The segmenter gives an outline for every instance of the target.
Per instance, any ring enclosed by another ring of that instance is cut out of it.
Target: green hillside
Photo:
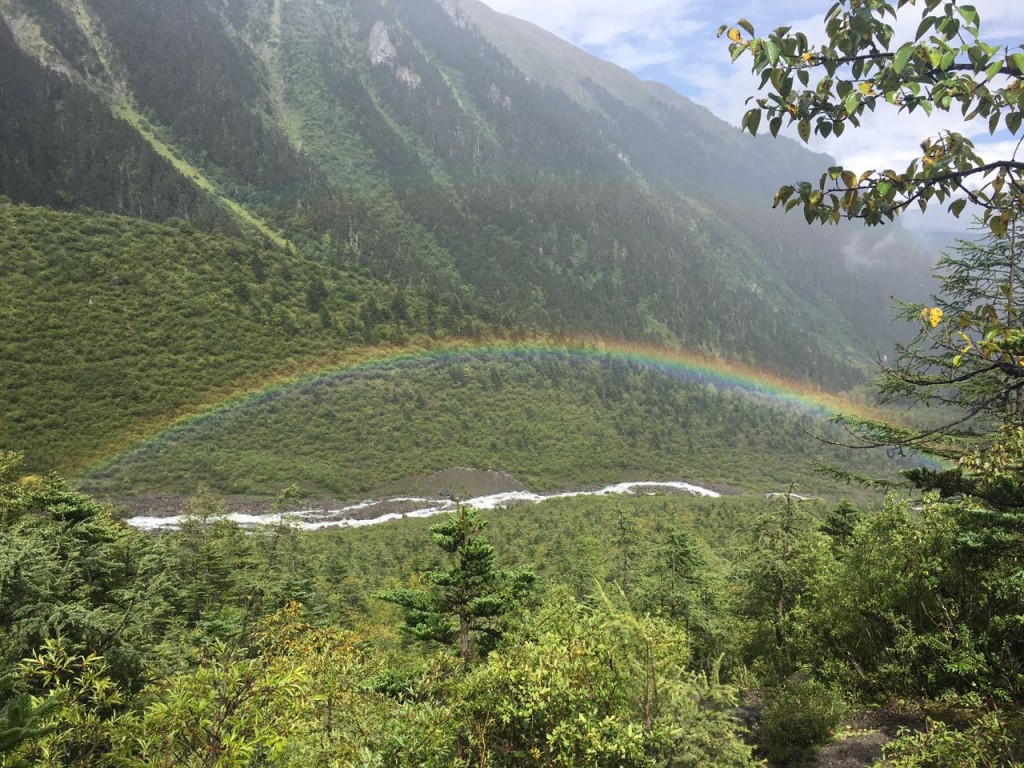
[[[198,403],[215,400],[243,385],[353,346],[399,341],[411,335],[438,336],[468,332],[482,326],[479,320],[467,317],[456,304],[429,293],[388,287],[352,265],[328,266],[255,241],[199,232],[183,222],[161,225],[100,213],[59,213],[47,209],[0,203],[0,352],[4,418],[0,422],[0,443],[26,451],[28,466],[35,470],[73,469],[139,430]]]
[[[107,766],[167,768],[678,768],[1024,766],[1024,517],[1015,209],[994,210],[991,238],[948,259],[935,284],[952,295],[904,311],[919,337],[897,345],[886,295],[921,297],[921,257],[901,229],[804,228],[769,208],[773,189],[831,164],[791,143],[752,140],[686,99],[469,0],[0,0],[0,768]],[[890,53],[885,17],[914,7],[841,2],[829,13],[838,48],[770,47],[742,20],[725,34],[771,65],[833,73],[834,53],[855,52],[836,73],[845,122],[879,98],[860,75],[914,73],[926,85],[976,69],[970,92],[890,91],[905,108],[970,100],[1005,76],[1005,125],[1017,119],[1022,54],[954,41],[977,33],[973,7],[927,2],[919,39]],[[482,512],[456,501],[515,488],[562,494]],[[879,415],[869,378],[887,353],[895,362],[881,388],[921,402]],[[958,148],[924,172],[940,186],[974,174]],[[712,488],[720,495],[662,494],[672,479]],[[304,512],[337,504],[347,514],[318,528]],[[423,520],[425,497],[450,499],[454,512]],[[843,484],[857,476],[905,483],[883,500],[878,483]],[[859,434],[894,447],[844,448]],[[969,418],[948,423],[947,404],[967,406]],[[612,495],[617,481],[662,481]],[[949,466],[918,467],[919,450]]]
[[[734,489],[779,491],[795,483],[803,493],[835,493],[834,482],[814,472],[813,460],[823,460],[877,476],[895,476],[895,466],[881,453],[826,448],[811,433],[839,437],[823,417],[774,405],[770,401],[713,383],[681,380],[665,372],[608,358],[604,362],[545,352],[468,352],[439,361],[419,360],[346,372],[268,393],[185,423],[137,446],[87,476],[89,489],[120,494],[150,490],[190,493],[202,484],[230,493],[262,493],[296,483],[309,493],[352,499],[393,491],[402,480],[420,478],[452,466],[506,471],[538,490],[557,490],[581,485],[630,479],[677,478]]]
[[[113,0],[9,0],[0,33],[4,70],[19,73],[0,90],[3,111],[16,117],[0,129],[0,191],[15,200],[61,207],[86,206],[158,220],[177,215],[204,229],[251,230],[332,262],[362,266],[384,281],[459,294],[469,311],[554,331],[603,333],[662,341],[735,357],[832,387],[859,379],[886,337],[883,289],[895,289],[906,266],[900,243],[876,253],[880,242],[809,230],[795,237],[773,223],[761,190],[818,159],[793,147],[769,148],[729,130],[689,103],[633,81],[649,98],[630,97],[629,76],[592,63],[585,73],[585,101],[535,79],[482,35],[434,2],[231,1],[137,2],[129,15]],[[875,271],[848,271],[840,254],[851,247],[879,266]],[[559,52],[543,49],[546,62]]]

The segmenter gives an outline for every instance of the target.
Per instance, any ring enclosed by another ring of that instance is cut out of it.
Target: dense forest
[[[4,764],[62,765],[753,766],[758,756],[793,765],[836,732],[852,708],[926,698],[928,725],[887,745],[888,765],[1012,765],[1020,695],[1019,577],[1014,561],[971,544],[995,530],[968,505],[929,500],[919,512],[894,498],[868,515],[849,502],[797,502],[791,497],[563,499],[481,515],[465,508],[440,523],[413,520],[367,529],[300,534],[287,519],[250,534],[216,517],[223,509],[209,492],[193,497],[180,530],[153,536],[126,529],[106,508],[54,478],[19,477],[18,456],[5,454],[1,493],[4,685]],[[735,716],[754,682],[763,693],[758,720],[744,724]],[[919,763],[922,750],[953,757],[953,762]],[[296,504],[285,492],[279,509]]]

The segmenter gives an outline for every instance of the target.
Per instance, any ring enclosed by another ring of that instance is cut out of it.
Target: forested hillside
[[[0,340],[5,417],[0,423],[0,442],[25,449],[32,467],[72,470],[109,449],[109,445],[189,405],[219,399],[236,388],[348,346],[402,341],[413,335],[429,337],[471,333],[486,326],[434,293],[386,285],[355,266],[329,265],[254,241],[198,231],[183,222],[165,225],[98,213],[71,213],[0,203],[0,314],[5,332]]]
[[[529,31],[532,59],[516,54],[521,28],[472,4],[332,0],[138,1],[130,14],[107,0],[5,0],[0,10],[0,107],[0,192],[17,205],[4,207],[4,310],[8,325],[2,436],[7,445],[25,449],[31,468],[80,467],[111,445],[235,387],[358,345],[479,333],[580,335],[636,339],[748,363],[825,389],[848,388],[864,379],[877,352],[891,345],[885,294],[917,283],[903,243],[847,233],[788,232],[758,195],[783,173],[818,161],[793,145],[777,147],[749,140],[683,99]],[[572,83],[538,77],[526,60],[555,69],[560,56],[587,76]],[[57,385],[37,386],[41,370]]]
[[[21,478],[16,456],[0,453],[0,629],[0,660],[8,670],[0,694],[5,726],[0,758],[6,765],[431,766],[727,766],[800,765],[833,735],[870,760],[895,732],[892,723],[924,724],[917,698],[933,720],[889,744],[887,767],[914,768],[922,755],[953,755],[953,765],[1014,767],[1020,744],[1020,635],[1012,561],[988,556],[965,543],[988,529],[967,504],[929,502],[921,512],[895,500],[868,515],[845,500],[835,505],[747,495],[724,498],[563,499],[481,515],[467,509],[434,523],[413,520],[365,529],[301,533],[288,520],[250,533],[222,520],[220,500],[206,492],[189,501],[182,529],[153,536],[124,527],[104,507],[55,479]],[[862,707],[853,731],[842,725]],[[296,503],[283,493],[277,509]]]

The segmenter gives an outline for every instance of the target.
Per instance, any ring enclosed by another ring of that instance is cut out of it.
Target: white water
[[[332,527],[362,527],[408,518],[428,517],[455,510],[456,504],[453,500],[410,497],[392,497],[378,500],[369,500],[334,510],[309,510],[287,513],[286,517],[290,523],[303,530],[315,530]],[[623,495],[642,489],[671,489],[705,497],[720,497],[715,491],[681,481],[641,481],[620,483],[595,490],[540,494],[524,491],[511,491],[462,500],[463,505],[483,510],[491,510],[519,503],[535,503],[549,499],[588,496]],[[145,530],[175,529],[181,525],[184,516],[176,515],[163,517],[143,516],[129,518],[125,521],[134,527]],[[223,517],[244,527],[253,527],[280,523],[282,515],[277,514],[255,515],[232,513]],[[396,504],[418,504],[411,511],[388,513],[373,517],[352,518],[353,513],[362,513],[375,507]]]

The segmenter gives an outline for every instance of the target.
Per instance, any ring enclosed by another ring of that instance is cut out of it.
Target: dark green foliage
[[[291,483],[353,499],[377,493],[401,481],[457,466],[507,470],[539,490],[567,488],[578,484],[655,477],[690,478],[701,484],[776,491],[796,481],[802,489],[827,492],[831,483],[815,473],[810,462],[822,449],[792,414],[757,397],[673,377],[645,367],[614,360],[588,361],[550,353],[467,354],[452,362],[422,362],[345,374],[306,386],[290,388],[171,432],[166,438],[136,450],[88,479],[90,485],[112,492],[137,491],[153,485],[190,492],[201,482],[224,492],[259,493]],[[883,454],[836,450],[832,457],[868,472],[896,476]],[[807,420],[827,432],[828,423]]]
[[[885,332],[868,306],[881,300],[871,273],[851,274],[820,254],[836,248],[816,234],[807,243],[750,224],[749,188],[769,184],[760,175],[793,167],[791,152],[755,161],[756,144],[738,140],[683,100],[623,97],[591,79],[586,85],[596,109],[589,109],[572,94],[534,82],[469,25],[455,25],[439,4],[418,2],[252,3],[190,0],[178,8],[147,0],[126,15],[113,0],[85,2],[91,37],[83,32],[83,21],[50,1],[16,5],[41,24],[41,34],[82,78],[67,78],[37,63],[9,34],[5,42],[13,72],[5,114],[20,115],[7,142],[10,168],[0,167],[0,190],[18,200],[98,208],[159,219],[175,216],[222,230],[249,226],[230,213],[239,203],[274,231],[283,231],[304,253],[330,264],[357,264],[391,284],[429,287],[432,307],[460,317],[444,331],[464,334],[478,327],[465,314],[495,325],[639,337],[736,357],[829,387],[858,381]],[[404,311],[386,298],[396,321],[360,315],[362,336],[368,343],[393,339]],[[127,88],[135,111],[126,122],[109,117],[111,95]],[[344,324],[323,306],[315,284],[306,302],[324,327]],[[370,35],[384,35],[396,58],[370,61]],[[201,192],[187,177],[202,176],[211,186]],[[174,165],[153,150],[161,142]],[[110,163],[94,174],[88,163]],[[232,286],[244,301],[247,286]]]
[[[79,210],[73,218],[5,205],[0,212],[4,342],[2,444],[23,448],[30,468],[76,471],[203,402],[344,347],[478,334],[485,329],[622,336],[744,360],[826,388],[857,382],[882,339],[874,278],[848,274],[821,254],[831,249],[825,240],[799,242],[778,230],[763,236],[741,194],[777,161],[750,163],[754,145],[738,144],[685,101],[631,97],[592,78],[586,96],[533,82],[493,44],[431,2],[184,2],[180,7],[144,0],[128,15],[112,0],[76,4],[16,1],[0,28],[0,69],[13,74],[0,83],[0,154],[0,193],[24,201]],[[703,453],[700,437],[674,430],[629,412],[616,415],[614,436],[596,425],[565,468],[536,467],[504,450],[505,442],[521,451],[531,435],[499,430],[453,459],[480,467],[503,463],[545,483],[595,479],[651,462],[637,450],[650,448],[660,471],[674,455]],[[290,444],[302,476],[275,455],[210,471],[173,464],[123,483],[130,488],[208,483],[226,490],[259,490],[295,482],[348,495],[380,481],[444,466],[403,452],[401,468],[379,471],[380,455],[328,462]],[[236,235],[256,224],[267,237],[287,236],[294,250],[194,231],[193,227]],[[592,476],[571,478],[567,471],[596,446],[611,446]],[[170,226],[150,228],[86,211],[83,206],[164,221]],[[792,445],[792,430],[764,426],[755,440]],[[51,49],[44,64],[25,36],[34,25]],[[368,56],[370,36],[385,37],[395,60]],[[256,444],[283,446],[306,431],[285,429]],[[508,414],[532,408],[521,391],[505,395]],[[231,434],[222,445],[253,444],[254,435]],[[419,390],[413,396],[431,406],[442,398]],[[298,423],[332,424],[306,412]],[[718,185],[708,175],[715,167],[728,181]],[[797,161],[784,151],[779,169]],[[754,181],[739,169],[759,168]]]
[[[681,527],[669,518],[659,528],[656,535],[646,537],[641,548],[642,577],[634,592],[632,603],[638,609],[666,617],[682,626],[688,634],[695,659],[705,664],[719,657],[724,645],[719,619],[722,613],[725,588],[718,565],[708,547],[689,528]]]
[[[221,397],[241,383],[324,356],[370,337],[395,339],[432,327],[442,334],[461,321],[448,306],[418,292],[403,299],[404,319],[385,313],[368,322],[361,319],[368,301],[390,306],[399,290],[382,285],[351,268],[331,267],[248,240],[203,234],[184,223],[154,225],[109,215],[57,213],[40,208],[0,205],[0,322],[7,331],[0,340],[3,421],[0,425],[0,444],[23,446],[30,470],[77,466],[167,415],[193,404]],[[316,312],[307,305],[310,291],[319,296]]]
[[[801,664],[796,641],[805,594],[813,581],[826,565],[828,556],[823,536],[815,530],[817,521],[797,502],[791,491],[772,502],[757,518],[753,526],[753,539],[739,569],[742,614],[752,622],[747,653],[749,661],[761,665],[763,674],[774,681],[785,678]]]
[[[8,513],[0,534],[0,628],[0,663],[11,663],[27,656],[47,638],[62,636],[71,648],[82,653],[102,652],[110,659],[112,675],[123,682],[136,686],[144,677],[144,667],[150,660],[140,639],[153,630],[151,613],[159,604],[158,594],[149,590],[146,581],[154,576],[154,562],[147,557],[146,540],[114,523],[109,510],[57,480],[38,481],[13,500],[19,514],[13,521]]]
[[[687,104],[629,80],[626,89],[594,68],[568,85],[526,71],[500,33],[486,39],[434,1],[377,0],[137,0],[130,14],[115,0],[8,0],[0,24],[0,445],[24,447],[27,471],[85,468],[209,404],[383,344],[483,336],[549,339],[574,334],[622,337],[744,361],[830,390],[856,384],[885,340],[879,289],[902,269],[850,271],[822,254],[875,252],[878,242],[795,236],[747,204],[777,173],[809,162],[787,148],[766,158]],[[431,551],[426,521],[305,535],[287,520],[250,534],[218,518],[224,507],[210,494],[192,500],[180,531],[147,537],[118,523],[110,509],[56,478],[19,477],[18,456],[0,452],[0,669],[15,667],[19,686],[0,693],[0,748],[6,765],[50,755],[55,764],[423,765],[749,766],[750,756],[725,712],[735,701],[718,676],[753,678],[766,690],[762,743],[771,758],[800,758],[836,728],[842,689],[861,698],[963,697],[1020,707],[1024,689],[1019,470],[1010,432],[995,472],[915,476],[947,497],[862,515],[848,502],[723,498],[566,499],[479,516],[467,510],[435,527]],[[821,451],[788,413],[758,397],[634,365],[561,356],[479,354],[444,363],[373,369],[273,392],[236,410],[212,411],[90,475],[105,492],[196,488],[260,492],[290,486],[275,508],[283,513],[295,487],[351,497],[401,486],[437,469],[465,465],[509,470],[541,490],[630,477],[670,477],[772,492],[792,486],[834,499],[834,489],[802,468]],[[1011,765],[1016,747],[1001,715],[956,732],[942,726],[893,750],[897,760],[973,759],[979,743]],[[411,635],[478,653],[472,665],[398,641],[394,609],[368,597],[377,593],[404,608]],[[532,576],[523,563],[536,562],[538,604],[521,609]],[[493,547],[477,536],[486,518]],[[255,225],[270,242],[242,235]]]
[[[36,740],[53,730],[53,725],[47,726],[43,725],[55,710],[59,702],[58,698],[52,697],[39,704],[32,701],[32,697],[26,692],[17,690],[17,682],[14,677],[8,674],[0,674],[0,763],[11,768],[27,768],[30,764],[16,756],[17,749],[24,743]]]
[[[447,569],[428,571],[424,576],[432,585],[431,590],[413,589],[392,589],[377,594],[380,599],[402,606],[405,610],[405,630],[417,639],[455,646],[464,665],[474,654],[470,644],[471,638],[477,639],[477,644],[485,652],[501,639],[508,619],[529,594],[534,580],[533,572],[526,567],[511,571],[499,571],[494,568],[495,549],[478,535],[487,524],[474,509],[459,505],[458,510],[446,522],[431,526],[431,536],[435,544],[450,556],[451,564]]]
[[[19,49],[5,20],[0,18],[0,70],[6,74],[0,85],[0,111],[6,118],[0,122],[0,192],[18,201],[61,208],[88,206],[149,219],[164,220],[174,215],[205,225],[233,227],[228,216],[207,194],[193,185],[147,145],[129,125],[111,115],[103,100],[53,71],[42,67]],[[62,21],[52,29],[69,46],[82,46],[82,41],[62,13],[53,9]]]
[[[902,732],[898,738],[884,747],[885,765],[894,768],[923,768],[953,766],[960,768],[1020,768],[1024,759],[1024,733],[1020,719],[1020,713],[996,710],[980,710],[966,726],[956,723],[951,724],[929,718],[923,732]]]
[[[637,550],[640,540],[638,526],[630,513],[623,507],[617,507],[614,528],[615,557],[617,564],[614,573],[620,588],[626,597],[630,596],[631,576],[636,566]]]
[[[840,549],[846,546],[854,532],[857,525],[863,516],[862,512],[848,500],[844,498],[839,501],[829,512],[820,530],[831,538],[835,548]]]
[[[927,503],[921,513],[911,512],[903,505],[891,501],[884,509],[859,523],[843,549],[818,548],[815,568],[801,580],[795,609],[789,611],[789,649],[793,660],[865,696],[883,699],[898,690],[925,697],[952,696],[979,690],[1003,700],[1020,701],[1022,686],[1022,628],[1013,607],[1021,601],[1021,583],[1015,567],[992,553],[982,553],[967,545],[971,506]]]
[[[202,713],[222,700],[240,708],[221,730],[312,750],[302,733],[315,722],[319,740],[347,734],[332,750],[372,749],[398,765],[443,765],[458,753],[492,765],[518,764],[557,730],[561,755],[597,750],[579,764],[651,765],[670,756],[682,765],[744,765],[747,757],[723,711],[732,695],[714,681],[744,668],[759,674],[766,707],[760,743],[771,756],[801,756],[832,733],[843,710],[836,683],[857,694],[886,697],[978,692],[1012,701],[1019,697],[1019,629],[1012,612],[1021,599],[1012,574],[979,561],[960,545],[955,509],[931,510],[921,517],[892,506],[859,521],[841,551],[814,529],[830,512],[827,502],[790,503],[753,496],[717,499],[678,497],[568,498],[478,515],[468,512],[433,527],[437,551],[425,548],[431,521],[412,520],[364,529],[301,533],[284,524],[251,534],[210,518],[223,510],[209,495],[195,499],[183,529],[153,538],[116,526],[99,506],[55,481],[17,480],[12,457],[4,457],[4,553],[34,552],[3,573],[5,609],[0,626],[7,661],[33,656],[22,675],[42,693],[59,689],[68,697],[38,725],[64,724],[50,734],[31,732],[13,756],[30,755],[33,743],[97,756],[122,747],[124,761],[163,744],[167,733],[202,732],[188,749],[203,751]],[[439,641],[459,640],[458,615],[489,638],[489,654],[463,670],[450,653],[425,661],[416,648],[397,644],[386,627],[397,618],[364,598],[382,590],[406,609],[415,634]],[[516,568],[529,560],[538,563],[538,606],[508,618],[527,581]],[[629,529],[631,594],[605,598],[600,585],[622,576],[622,530]],[[312,623],[304,629],[280,620],[279,610]],[[426,585],[402,586],[416,570],[427,571]],[[351,628],[349,639],[327,637],[339,621]],[[946,749],[933,740],[905,746],[909,750]],[[163,680],[138,698],[132,690],[156,677]],[[48,545],[65,554],[61,567],[52,566]],[[123,628],[104,634],[110,615],[121,617]],[[485,518],[493,547],[475,536]],[[263,717],[274,717],[276,735],[257,726]],[[335,712],[321,709],[331,699],[350,702]],[[45,620],[55,614],[80,617],[77,622]],[[348,721],[347,711],[362,712],[358,728]],[[521,576],[503,584],[497,574],[511,571]],[[566,597],[565,584],[584,599]],[[111,687],[111,675],[130,684]],[[1011,754],[1011,742],[992,736]]]

